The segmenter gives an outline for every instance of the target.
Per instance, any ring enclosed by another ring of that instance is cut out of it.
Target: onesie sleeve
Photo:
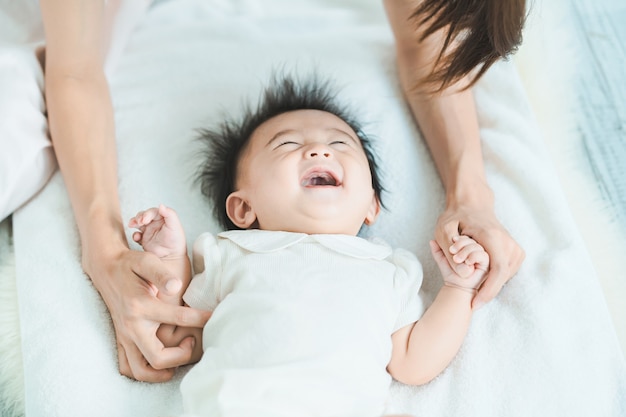
[[[184,302],[191,307],[211,311],[215,309],[220,299],[221,252],[215,237],[209,233],[204,233],[195,240],[192,251],[193,265],[194,275],[183,297]]]
[[[423,270],[421,265],[414,254],[404,249],[396,249],[391,256],[391,260],[396,267],[394,279],[394,289],[398,307],[398,313],[395,325],[393,330],[394,332],[403,327],[419,320],[425,311],[425,305],[423,293],[421,287],[423,276]]]

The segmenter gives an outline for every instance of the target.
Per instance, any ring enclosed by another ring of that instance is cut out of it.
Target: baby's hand
[[[453,261],[459,264],[464,264],[468,270],[466,274],[462,277],[453,270],[444,254],[442,250],[435,241],[430,241],[431,250],[434,258],[443,276],[444,283],[454,287],[458,287],[470,290],[477,290],[485,279],[489,265],[489,256],[482,246],[468,236],[458,236],[453,239],[453,244],[450,248],[450,253],[453,254]]]
[[[139,243],[145,251],[150,252],[161,258],[165,258],[182,256],[186,256],[186,242],[183,228],[177,215],[173,209],[161,205],[157,208],[151,208],[140,212],[129,221],[128,227],[140,229],[133,233],[133,240]]]

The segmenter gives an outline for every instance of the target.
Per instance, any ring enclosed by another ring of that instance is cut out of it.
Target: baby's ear
[[[256,214],[251,206],[240,191],[235,191],[229,195],[226,201],[226,212],[231,221],[238,227],[242,229],[248,229],[256,220]]]
[[[369,209],[365,219],[364,222],[368,226],[373,224],[376,220],[380,212],[380,202],[377,196],[375,194],[372,199],[372,202]]]

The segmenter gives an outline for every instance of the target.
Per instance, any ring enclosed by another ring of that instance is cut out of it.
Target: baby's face
[[[256,227],[265,230],[281,230],[311,234],[320,233],[336,233],[356,235],[363,223],[373,223],[379,211],[379,204],[374,192],[368,161],[360,141],[355,132],[342,120],[333,114],[316,110],[299,110],[282,114],[267,121],[255,130],[239,162],[236,189],[227,202],[227,210],[234,223],[243,228]]]

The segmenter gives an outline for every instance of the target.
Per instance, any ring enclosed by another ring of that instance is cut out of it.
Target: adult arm
[[[398,72],[403,91],[416,121],[429,148],[446,192],[446,206],[439,218],[435,230],[435,238],[440,246],[445,249],[452,245],[452,238],[461,234],[472,237],[484,247],[491,259],[491,268],[487,278],[474,300],[474,306],[479,306],[491,300],[518,270],[525,256],[522,249],[495,216],[493,192],[486,181],[475,105],[471,88],[465,89],[469,82],[468,76],[437,93],[419,87],[422,80],[432,72],[445,39],[444,30],[440,30],[425,39],[421,39],[424,28],[417,27],[415,20],[409,19],[419,2],[414,0],[385,0],[385,7],[396,41]],[[466,275],[465,266],[453,262],[450,250],[444,250],[447,258],[461,276]]]
[[[122,374],[144,381],[162,381],[172,378],[174,367],[189,362],[192,352],[192,342],[188,340],[177,347],[165,348],[155,335],[161,322],[190,327],[201,327],[208,317],[206,312],[167,304],[157,299],[155,288],[172,295],[186,286],[180,277],[173,277],[154,254],[130,250],[125,237],[117,189],[117,166],[113,112],[108,86],[103,70],[103,59],[108,41],[104,2],[100,0],[40,0],[46,38],[45,89],[50,131],[60,168],[63,175],[80,235],[82,252],[82,266],[101,295],[111,314],[117,339],[119,367]]]

